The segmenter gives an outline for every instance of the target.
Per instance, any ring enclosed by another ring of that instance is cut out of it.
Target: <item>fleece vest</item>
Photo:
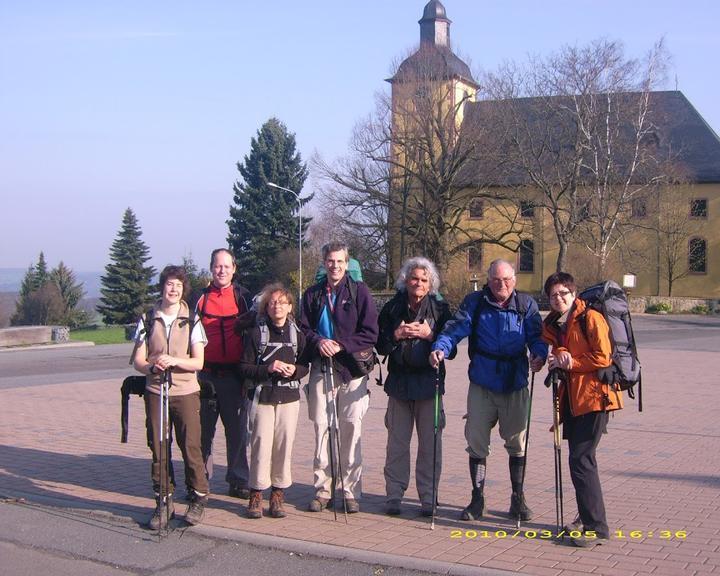
[[[157,312],[158,304],[152,311],[151,315],[153,326],[145,328],[149,333],[149,338],[147,344],[148,356],[166,353],[179,358],[190,358],[190,338],[193,322],[190,318],[188,307],[186,303],[182,300],[177,318],[172,322],[168,335],[164,321]],[[169,392],[170,396],[178,396],[190,394],[200,390],[195,372],[177,368],[173,368],[167,372],[170,384]],[[163,373],[147,375],[146,390],[152,393],[160,394],[160,387],[164,377]]]

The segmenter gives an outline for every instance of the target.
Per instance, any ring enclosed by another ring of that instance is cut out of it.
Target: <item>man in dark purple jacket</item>
[[[314,482],[316,493],[309,505],[309,511],[318,512],[331,505],[331,468],[328,451],[328,411],[332,415],[333,399],[337,406],[339,436],[342,440],[339,458],[342,477],[337,483],[344,489],[345,506],[348,513],[358,512],[361,493],[361,423],[369,404],[367,385],[368,376],[354,376],[352,353],[372,349],[378,337],[377,310],[368,288],[364,283],[355,281],[346,274],[349,257],[347,244],[340,242],[332,242],[325,245],[322,250],[327,279],[308,288],[303,296],[300,326],[306,338],[308,348],[312,355],[312,363],[307,391],[309,416],[315,427]],[[331,362],[335,387],[332,394],[326,394],[325,385],[326,370]]]

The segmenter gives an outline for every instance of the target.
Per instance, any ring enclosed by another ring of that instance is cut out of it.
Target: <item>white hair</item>
[[[430,290],[430,294],[437,294],[440,286],[440,276],[435,264],[425,257],[411,257],[406,260],[398,273],[398,277],[395,286],[397,290],[406,291],[407,276],[415,269],[422,269],[426,271],[429,277]]]

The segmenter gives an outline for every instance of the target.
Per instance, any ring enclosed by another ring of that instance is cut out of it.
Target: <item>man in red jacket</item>
[[[213,470],[212,447],[218,416],[222,419],[225,431],[227,458],[226,480],[229,484],[228,495],[240,498],[249,498],[248,484],[249,472],[247,453],[247,404],[240,377],[237,372],[237,366],[243,354],[242,338],[234,332],[235,319],[248,310],[246,298],[248,291],[232,281],[237,269],[234,256],[227,248],[213,250],[211,257],[212,282],[205,290],[198,301],[196,310],[206,332],[208,343],[205,349],[204,367],[198,375],[203,389],[203,399],[201,411],[202,435],[202,451],[208,478],[212,478]]]

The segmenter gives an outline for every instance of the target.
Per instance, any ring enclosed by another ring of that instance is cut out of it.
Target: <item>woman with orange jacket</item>
[[[560,418],[563,425],[563,437],[568,440],[570,472],[576,494],[578,517],[570,528],[581,532],[585,537],[571,539],[572,544],[583,547],[594,545],[609,537],[609,532],[596,459],[596,450],[602,434],[606,432],[609,412],[622,408],[622,396],[614,385],[602,382],[598,376],[598,370],[610,366],[612,350],[608,326],[602,314],[587,307],[584,301],[578,297],[574,279],[569,273],[559,272],[549,276],[544,285],[544,290],[550,301],[551,312],[543,322],[543,339],[553,347],[548,359],[549,370],[558,369],[562,375],[559,391],[560,405]]]

